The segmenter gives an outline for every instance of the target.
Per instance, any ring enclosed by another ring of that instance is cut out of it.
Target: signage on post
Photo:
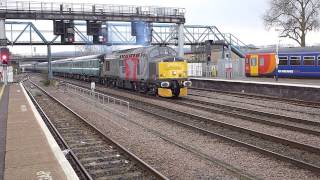
[[[95,82],[91,82],[91,91],[94,91],[95,89]]]

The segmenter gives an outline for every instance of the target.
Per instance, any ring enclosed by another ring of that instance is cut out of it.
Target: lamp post
[[[279,74],[278,73],[279,57],[279,51],[281,39],[279,38],[284,37],[280,35],[282,34],[280,32],[278,35],[278,41],[276,45],[276,53],[275,57],[276,61],[275,76],[275,81],[278,81]],[[278,32],[281,31],[281,29],[277,29],[277,28],[274,30]]]
[[[276,57],[275,55],[276,63],[276,67],[275,72],[276,70],[275,75],[275,81],[278,81],[278,72],[279,58],[279,50],[280,42],[280,38],[279,36],[279,40],[276,46]]]

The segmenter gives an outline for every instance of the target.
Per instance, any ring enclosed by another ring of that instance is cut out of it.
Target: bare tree
[[[285,37],[292,39],[298,43],[302,47],[306,47],[306,36],[309,31],[317,30],[319,27],[319,16],[318,18],[320,7],[320,0],[270,0],[270,7],[264,15],[263,18],[266,27],[269,29],[272,27],[275,27],[281,29],[280,36]]]

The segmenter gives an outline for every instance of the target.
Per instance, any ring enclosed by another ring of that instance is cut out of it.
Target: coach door
[[[250,75],[253,76],[258,76],[258,55],[251,55],[249,63],[250,63]]]

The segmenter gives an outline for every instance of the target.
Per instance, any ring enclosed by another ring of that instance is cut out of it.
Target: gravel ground
[[[209,100],[212,102],[219,103],[227,105],[231,105],[240,107],[249,108],[253,110],[257,110],[284,115],[292,117],[300,118],[313,121],[320,121],[320,112],[318,108],[315,108],[299,106],[281,102],[267,101],[263,100],[251,99],[236,97],[231,95],[227,95],[219,93],[202,91],[201,92],[202,95],[208,96],[208,97],[203,97],[201,98],[209,99],[209,97],[213,97]],[[200,91],[198,91],[190,90],[191,93],[199,94]],[[197,96],[192,96],[190,97],[194,98]]]
[[[90,118],[94,123],[126,146],[131,148],[138,156],[145,160],[166,175],[174,179],[210,179],[214,178],[223,179],[229,179],[234,177],[228,177],[224,171],[205,161],[199,159],[176,147],[165,142],[159,138],[145,131],[133,124],[123,119],[111,120],[107,120],[110,113],[98,110],[94,113],[90,113],[86,105],[77,98],[73,98],[65,94],[58,93],[59,97],[82,115]],[[138,113],[132,112],[130,119],[167,135],[173,138],[198,149],[225,162],[245,170],[250,173],[266,179],[315,179],[320,178],[306,171],[296,168],[289,164],[271,159],[265,156],[236,145],[231,143],[227,143],[219,139],[208,137],[181,127],[154,118],[150,116],[146,116]]]
[[[176,146],[133,124],[129,122],[120,116],[114,114],[89,105],[87,102],[77,96],[74,96],[69,94],[65,94],[60,91],[56,92],[54,88],[46,88],[49,92],[74,110],[82,116],[88,119],[96,126],[98,127],[109,136],[114,139],[134,153],[153,167],[171,179],[238,179],[238,178],[225,169],[203,159]]]
[[[311,145],[316,147],[320,147],[320,137],[318,136],[306,134],[294,131],[291,131],[283,128],[270,126],[271,125],[266,125],[245,120],[235,118],[223,115],[208,112],[175,104],[173,106],[173,104],[169,102],[161,101],[158,99],[154,99],[141,97],[139,96],[140,100],[160,105],[164,107],[172,107],[172,109],[180,110],[183,111],[193,113],[207,117],[217,120],[230,123],[231,124],[236,125],[247,128],[253,130],[266,133],[272,135],[274,135],[291,140]],[[103,89],[107,92],[111,92],[111,93],[129,97],[138,97],[137,95],[125,93],[120,91],[118,91],[115,89]],[[208,100],[208,98],[200,98],[203,100]]]
[[[182,106],[177,105],[173,108],[178,109],[183,109],[183,108],[188,112],[192,112],[196,114],[211,118],[212,119],[221,121],[225,122],[242,127],[261,132],[268,134],[274,135],[294,141],[307,144],[312,146],[319,147],[320,149],[320,138],[319,136],[307,134],[295,131],[291,131],[280,127],[276,127],[259,123],[232,117],[227,117],[227,116],[214,113],[212,113],[200,110],[196,110],[192,108],[189,108]],[[201,98],[204,100],[209,101],[206,99]]]
[[[207,117],[217,120],[225,122],[242,127],[261,132],[268,134],[274,135],[294,141],[295,141],[317,147],[320,147],[320,138],[319,136],[302,133],[296,131],[292,131],[279,127],[275,127],[268,125],[266,125],[259,123],[232,117],[227,117],[224,115],[217,114],[199,110],[196,110],[192,108],[183,107],[183,106],[176,105],[175,108],[180,109],[185,108],[186,112],[191,112]],[[206,98],[196,98],[204,101],[208,101],[208,99]]]

